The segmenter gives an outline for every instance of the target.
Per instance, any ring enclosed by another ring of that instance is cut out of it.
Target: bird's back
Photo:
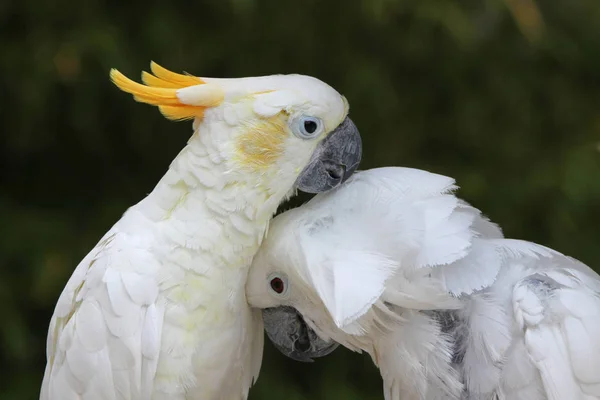
[[[486,399],[495,394],[499,399],[530,400],[579,398],[584,399],[600,399],[600,277],[588,267],[578,261],[546,248],[529,242],[506,239],[490,239],[503,263],[495,281],[490,287],[467,296],[461,315],[463,323],[456,349],[455,360],[463,378],[468,399]]]

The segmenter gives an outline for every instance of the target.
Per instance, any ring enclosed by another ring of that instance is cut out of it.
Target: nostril
[[[307,352],[310,348],[311,346],[310,341],[306,338],[299,338],[294,344],[294,350],[301,353]]]
[[[341,165],[330,164],[326,165],[325,169],[330,178],[334,180],[340,180],[344,177],[345,171],[345,166]]]

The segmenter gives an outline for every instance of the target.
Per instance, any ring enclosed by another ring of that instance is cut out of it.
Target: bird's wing
[[[264,342],[264,328],[261,310],[257,309],[252,309],[250,312],[250,322],[246,325],[252,328],[247,335],[247,344],[251,350],[246,352],[245,365],[244,371],[248,371],[248,373],[244,373],[245,384],[243,393],[248,394],[250,387],[254,385],[258,378],[262,362]]]
[[[514,318],[519,329],[524,335],[525,348],[531,361],[539,371],[546,395],[548,400],[579,399],[600,399],[600,278],[582,264],[563,256],[557,256],[552,259],[559,264],[554,268],[544,269],[530,275],[518,282],[513,289],[512,303]]]
[[[59,298],[50,325],[47,343],[47,364],[40,396],[42,400],[96,399],[101,400],[124,399],[150,399],[154,376],[156,372],[163,318],[163,306],[158,304],[157,261],[148,252],[139,246],[127,234],[110,231],[82,261],[77,267]]]

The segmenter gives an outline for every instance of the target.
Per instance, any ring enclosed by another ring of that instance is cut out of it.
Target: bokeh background
[[[600,8],[599,0],[313,0],[291,1],[227,0],[216,1],[6,0],[0,1],[0,250],[0,399],[36,399],[44,367],[46,331],[56,299],[75,266],[128,207],[149,193],[191,133],[191,123],[169,123],[152,107],[137,103],[109,83],[108,70],[116,66],[128,76],[136,76],[154,60],[173,70],[207,76],[234,77],[281,73],[305,73],[329,82],[349,99],[352,117],[364,135],[364,168],[388,165],[414,166],[455,177],[462,188],[460,194],[502,225],[507,235],[551,246],[596,267],[600,266]],[[262,373],[250,399],[382,399],[380,378],[370,359],[343,349],[310,365],[287,360],[267,344]]]

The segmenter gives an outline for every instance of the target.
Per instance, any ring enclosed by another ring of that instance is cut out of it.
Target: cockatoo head
[[[354,172],[360,162],[362,149],[360,134],[348,115],[349,106],[345,98],[330,86],[315,78],[301,75],[279,75],[230,79],[204,78],[173,73],[152,62],[151,73],[142,72],[143,85],[132,81],[116,70],[111,71],[111,79],[123,91],[134,94],[135,100],[157,106],[164,116],[172,120],[193,119],[196,132],[191,140],[199,140],[211,153],[210,158],[225,161],[229,175],[238,177],[273,194],[285,192],[282,196],[295,189],[311,193],[320,193],[338,186]]]
[[[398,269],[398,265],[390,259],[393,255],[399,258],[410,251],[410,246],[398,246],[399,233],[395,231],[395,217],[387,214],[389,205],[394,201],[395,192],[387,189],[385,180],[380,187],[371,177],[372,173],[363,171],[354,175],[347,183],[336,189],[316,196],[305,205],[278,215],[271,223],[270,230],[253,260],[246,284],[247,300],[252,307],[262,308],[266,332],[277,348],[289,357],[301,361],[328,354],[336,348],[336,332],[354,332],[357,320],[378,300],[385,288],[385,283]],[[389,224],[382,224],[382,220],[389,220]]]
[[[389,312],[388,305],[416,309],[453,308],[457,306],[457,301],[449,292],[459,294],[474,281],[485,285],[494,280],[497,269],[492,265],[480,268],[476,274],[464,271],[460,260],[466,257],[475,236],[502,237],[501,232],[475,209],[452,194],[455,187],[453,179],[432,173],[406,168],[388,167],[357,172],[343,185],[326,193],[319,194],[302,206],[278,215],[272,222],[270,231],[253,260],[246,283],[246,294],[250,306],[263,309],[266,333],[280,351],[292,358],[302,360],[327,354],[334,346],[327,338],[355,347],[349,340],[362,340],[372,332],[380,332]],[[441,265],[454,265],[449,269],[441,269]]]
[[[313,358],[325,356],[338,348],[338,343],[327,338],[327,334],[315,332],[316,327],[313,321],[328,319],[325,309],[304,268],[306,261],[300,241],[300,236],[296,230],[302,223],[295,218],[300,217],[298,208],[281,214],[272,221],[269,234],[253,261],[246,284],[246,293],[249,304],[254,307],[263,309],[263,318],[266,332],[273,344],[285,355],[298,361],[310,362]]]

